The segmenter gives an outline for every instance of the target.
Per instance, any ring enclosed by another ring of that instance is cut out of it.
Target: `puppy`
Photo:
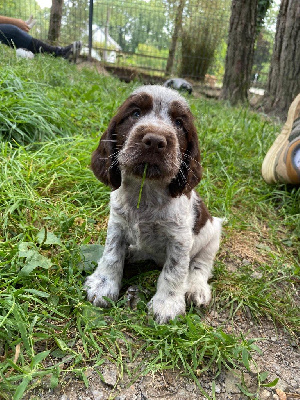
[[[167,87],[178,90],[179,91],[186,91],[190,94],[191,94],[193,89],[191,84],[185,80],[181,78],[174,78],[167,80],[164,84],[165,87]]]
[[[108,307],[105,297],[117,301],[120,290],[125,259],[134,261],[151,259],[162,268],[157,284],[157,291],[148,304],[149,312],[153,313],[157,322],[161,324],[185,313],[186,303],[198,306],[209,303],[211,296],[211,290],[207,281],[211,276],[214,258],[219,247],[221,231],[221,219],[212,217],[202,200],[194,189],[201,179],[200,153],[197,134],[190,109],[185,99],[176,91],[160,86],[143,86],[134,91],[121,106],[109,125],[92,157],[91,167],[95,175],[99,180],[113,189],[110,200],[110,215],[104,252],[95,271],[85,282],[88,300],[97,306]]]

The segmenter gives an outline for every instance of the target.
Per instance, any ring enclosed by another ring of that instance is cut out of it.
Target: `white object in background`
[[[16,55],[19,57],[23,58],[32,59],[34,58],[34,54],[30,51],[20,48],[16,50]]]
[[[27,21],[24,22],[28,25],[28,26],[30,29],[35,25],[37,21],[33,19],[33,15],[32,14]]]

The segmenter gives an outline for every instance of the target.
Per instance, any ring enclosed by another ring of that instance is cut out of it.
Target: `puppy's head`
[[[121,184],[123,174],[142,177],[147,163],[146,179],[157,180],[168,185],[171,196],[174,197],[188,193],[197,185],[201,178],[200,153],[197,134],[191,113],[186,100],[175,91],[161,86],[143,86],[138,89],[122,104],[117,113],[110,122],[108,128],[102,136],[98,147],[93,153],[91,166],[94,173],[99,180],[116,190]]]

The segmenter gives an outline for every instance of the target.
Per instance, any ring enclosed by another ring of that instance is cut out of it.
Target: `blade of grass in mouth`
[[[137,205],[137,209],[139,209],[140,202],[141,200],[141,196],[144,183],[146,177],[147,165],[148,165],[146,162],[144,169],[141,185],[139,193],[138,201]]]

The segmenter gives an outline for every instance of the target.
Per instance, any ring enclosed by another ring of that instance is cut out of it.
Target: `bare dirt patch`
[[[78,380],[72,376],[68,376],[54,389],[49,389],[49,381],[44,380],[42,384],[24,397],[25,400],[34,399],[63,400],[150,400],[154,399],[193,400],[206,398],[193,380],[185,376],[178,370],[174,371],[168,370],[142,376],[133,382],[128,373],[118,370],[115,365],[108,361],[99,368],[103,381],[97,371],[97,367],[87,366],[86,375],[90,387],[86,387],[82,380]],[[271,321],[264,319],[257,325],[245,315],[239,312],[233,319],[229,319],[228,314],[212,311],[206,315],[206,321],[214,327],[222,326],[225,331],[243,332],[247,338],[260,338],[257,343],[261,350],[261,354],[257,353],[254,357],[255,364],[251,364],[250,371],[243,371],[243,377],[250,393],[258,393],[256,398],[282,400],[277,393],[285,393],[288,399],[295,399],[300,398],[299,350],[291,337],[281,328],[276,328]],[[202,387],[211,397],[214,385],[215,398],[221,400],[239,400],[248,398],[240,391],[241,374],[239,370],[224,370],[216,379],[213,372],[209,371],[197,376]],[[278,382],[274,388],[263,387],[258,388],[257,381],[257,372],[263,373],[265,371],[269,372],[268,381],[279,378]],[[139,363],[143,363],[143,359],[139,358],[134,364],[127,363],[128,371],[132,373]]]

